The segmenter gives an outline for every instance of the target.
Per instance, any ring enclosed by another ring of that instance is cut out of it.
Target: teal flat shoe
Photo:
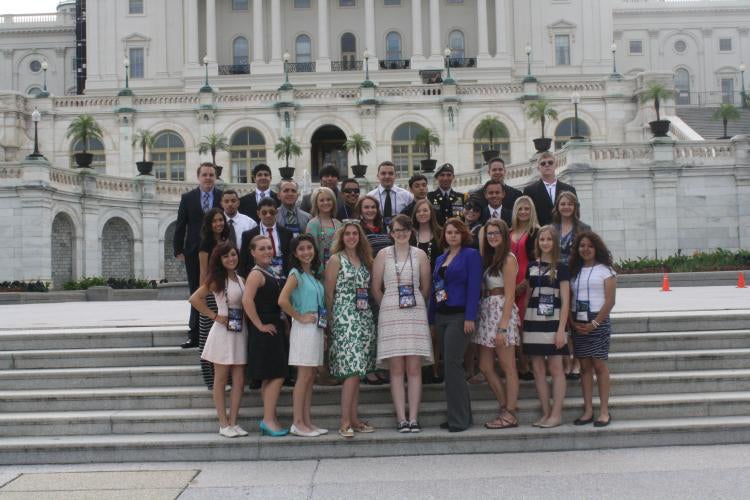
[[[265,424],[265,422],[261,420],[259,424],[260,431],[262,436],[280,437],[285,436],[289,433],[289,429],[282,429],[278,431],[273,430]]]

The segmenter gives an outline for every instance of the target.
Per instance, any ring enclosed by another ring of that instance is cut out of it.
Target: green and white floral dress
[[[363,264],[356,268],[343,253],[339,253],[340,267],[337,277],[332,315],[333,319],[331,342],[329,353],[330,371],[333,376],[341,379],[356,376],[363,376],[375,370],[376,338],[372,312],[370,308],[363,310],[357,310],[357,288],[370,290],[370,273]]]

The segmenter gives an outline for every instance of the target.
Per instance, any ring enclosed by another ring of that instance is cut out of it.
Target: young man
[[[503,207],[512,212],[513,206],[517,198],[522,195],[521,191],[506,184],[505,181],[506,169],[504,161],[499,157],[494,157],[488,163],[488,173],[491,180],[501,182],[505,195],[503,202]],[[486,200],[484,196],[483,187],[471,191],[470,198],[484,208],[487,204]]]
[[[216,178],[214,164],[207,162],[202,164],[197,168],[198,187],[182,195],[178,209],[177,222],[173,242],[173,248],[174,256],[185,263],[190,293],[192,295],[199,286],[200,270],[198,254],[201,238],[201,229],[205,213],[211,209],[220,205],[222,192],[214,187]],[[180,346],[184,348],[191,348],[198,347],[198,327],[199,315],[198,311],[191,307],[189,323],[189,336],[187,341]]]
[[[538,159],[538,169],[541,176],[541,179],[525,187],[523,194],[532,198],[536,210],[538,221],[541,227],[552,222],[551,213],[557,198],[561,192],[566,191],[577,193],[574,187],[561,181],[557,180],[555,171],[556,169],[556,159],[551,153],[545,152],[540,155]]]
[[[298,193],[298,186],[296,182],[292,180],[282,180],[279,186],[281,206],[279,207],[276,219],[278,225],[290,231],[295,236],[306,232],[306,228],[311,216],[310,214],[297,207]]]
[[[400,212],[410,217],[411,217],[412,213],[417,201],[428,198],[428,178],[421,174],[415,174],[408,181],[410,190],[414,198],[415,199]]]
[[[454,167],[449,163],[445,163],[439,167],[434,176],[438,182],[438,188],[428,194],[428,198],[435,209],[437,214],[438,223],[443,226],[448,218],[455,217],[463,217],[465,201],[465,194],[453,190],[452,185],[454,178]]]
[[[271,238],[273,242],[274,257],[272,264],[272,270],[284,278],[288,270],[288,261],[290,245],[293,236],[291,232],[276,223],[277,208],[274,200],[268,197],[258,203],[257,215],[260,221],[258,226],[242,234],[239,267],[237,273],[243,276],[247,276],[254,266],[254,260],[250,252],[250,243],[253,237],[260,234]]]
[[[505,195],[503,183],[501,181],[490,180],[485,183],[483,188],[484,196],[487,202],[487,206],[483,208],[481,220],[482,224],[491,218],[499,218],[505,221],[510,229],[512,221],[512,211],[505,208],[503,205]]]
[[[319,170],[320,186],[323,187],[327,187],[333,191],[337,199],[337,206],[341,206],[344,202],[343,196],[338,187],[339,178],[339,172],[335,166],[328,164]],[[312,193],[309,193],[303,196],[300,206],[301,209],[306,212],[311,213],[312,211],[311,199]]]
[[[395,185],[396,173],[395,164],[389,161],[384,161],[378,165],[377,175],[380,183],[378,187],[367,194],[379,200],[380,209],[386,226],[389,226],[392,218],[403,210],[408,205],[412,202],[414,197],[406,190]]]
[[[235,243],[239,252],[241,244],[241,237],[244,232],[254,228],[258,225],[254,220],[238,211],[240,202],[239,194],[234,189],[228,189],[222,193],[221,202],[221,206],[224,212],[226,220],[230,228],[230,237]]]
[[[338,207],[337,219],[341,221],[348,219],[357,219],[359,216],[356,211],[356,205],[360,197],[360,191],[361,193],[359,182],[353,178],[347,178],[341,183],[343,203],[339,204]]]
[[[239,212],[251,217],[257,223],[259,220],[257,214],[259,203],[264,198],[269,197],[274,200],[277,207],[279,203],[277,194],[270,189],[272,177],[271,170],[269,166],[265,164],[257,164],[253,170],[253,178],[256,185],[256,189],[250,193],[240,198]]]

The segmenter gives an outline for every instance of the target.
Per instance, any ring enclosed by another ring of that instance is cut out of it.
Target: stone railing
[[[491,96],[506,95],[519,94],[523,92],[523,86],[520,84],[493,84],[491,85],[470,85],[466,86],[460,85],[457,88],[457,95],[463,95]]]
[[[173,94],[175,95],[161,95],[139,96],[135,96],[133,99],[133,105],[153,106],[174,105],[188,105],[197,106],[200,102],[200,97],[197,95]]]
[[[64,190],[70,187],[79,187],[82,183],[81,177],[78,172],[71,170],[54,167],[50,167],[49,172],[50,184],[56,185]]]
[[[684,144],[678,143],[675,146],[675,158],[682,159],[707,159],[730,158],[734,156],[734,148],[733,144],[727,141],[712,141],[703,143],[688,143]]]
[[[233,93],[220,93],[215,95],[215,103],[221,104],[246,103],[256,102],[263,103],[269,103],[277,100],[279,95],[278,91],[251,91],[253,92]]]
[[[384,87],[378,87],[376,91],[376,97],[399,97],[410,98],[426,96],[438,96],[442,95],[442,87],[437,85],[418,85],[414,86]]]
[[[341,100],[354,101],[360,97],[360,92],[358,88],[331,88],[329,89],[309,89],[295,90],[294,95],[295,99],[306,100],[304,99],[321,100]]]
[[[602,145],[592,145],[590,152],[590,157],[592,161],[625,160],[639,160],[650,159],[652,156],[652,147],[647,144],[628,144],[610,145],[604,144]]]
[[[26,27],[26,25],[39,25],[62,24],[67,24],[74,25],[75,18],[64,13],[40,13],[38,14],[8,14],[0,16],[0,27],[5,28],[13,28],[19,25]]]
[[[562,92],[568,94],[569,94],[575,91],[587,91],[604,92],[606,85],[604,81],[584,81],[582,82],[540,82],[538,88],[540,93]]]
[[[84,96],[69,96],[65,97],[54,97],[53,100],[55,107],[60,108],[86,109],[93,108],[116,108],[119,104],[119,98],[115,96],[94,96],[90,97]]]

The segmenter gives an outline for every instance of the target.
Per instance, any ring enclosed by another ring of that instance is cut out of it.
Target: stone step
[[[727,368],[735,368],[739,369],[750,368],[750,348],[743,349],[707,349],[664,351],[648,351],[616,353],[611,353],[608,360],[608,364],[612,372],[657,371],[718,369]]]
[[[689,331],[675,332],[638,333],[626,334],[614,334],[611,339],[611,349],[613,353],[645,351],[712,349],[725,349],[746,348],[750,347],[750,329],[736,330]]]
[[[660,419],[622,420],[616,419],[606,428],[578,427],[568,424],[552,429],[539,429],[527,426],[499,431],[490,431],[476,425],[464,432],[452,434],[432,427],[419,434],[403,435],[391,430],[383,430],[370,434],[357,434],[354,439],[344,440],[334,432],[315,438],[301,438],[289,436],[279,438],[261,437],[255,433],[245,438],[228,439],[220,437],[217,432],[155,434],[11,437],[0,440],[0,465],[108,462],[206,461],[307,459],[444,454],[507,453],[539,451],[562,451],[633,447],[750,443],[750,416],[739,416]]]
[[[122,347],[149,347],[168,346],[173,347],[185,341],[187,329],[178,327],[166,326],[148,326],[144,327],[72,328],[44,329],[34,329],[19,331],[0,331],[0,344],[5,351],[68,349],[113,348]]]
[[[42,412],[0,414],[0,423],[5,437],[168,433],[178,431],[184,433],[213,433],[217,427],[215,410],[211,408],[197,409],[153,410]],[[750,391],[735,392],[618,396],[610,399],[610,411],[618,419],[628,420],[722,416],[740,416],[750,414]],[[389,403],[360,404],[360,415],[377,428],[389,431],[395,426],[394,407]],[[434,401],[421,404],[419,420],[423,427],[438,427],[445,419],[445,401]],[[319,426],[337,429],[341,410],[338,404],[316,405],[313,410],[314,420]],[[474,421],[480,424],[495,418],[499,408],[495,401],[484,400],[471,402]],[[524,425],[528,425],[540,417],[538,400],[534,399],[519,400],[519,421]],[[257,429],[257,424],[264,414],[260,406],[242,407],[241,425],[247,429]],[[576,397],[565,399],[563,420],[570,423],[581,414],[581,399]],[[280,420],[288,425],[292,418],[291,406],[279,406],[278,411]]]
[[[182,349],[178,347],[130,347],[124,348],[65,349],[14,351],[0,351],[0,369],[72,368],[86,368],[120,366],[145,366],[183,365],[199,362],[199,352],[195,349]]]
[[[0,414],[12,412],[36,412],[148,410],[199,409],[213,409],[211,393],[205,386],[131,387],[79,389],[30,390],[22,389],[0,391]],[[612,390],[614,395],[655,395],[672,393],[750,391],[750,369],[731,370],[712,370],[623,373],[614,372],[611,376]],[[360,401],[365,404],[390,403],[391,399],[389,386],[361,386]],[[340,400],[341,386],[328,387],[316,386],[313,395],[314,405],[338,404]],[[425,384],[423,388],[423,402],[444,401],[444,386],[440,384]],[[491,400],[493,396],[487,384],[470,385],[471,396],[474,401]],[[522,381],[520,395],[524,399],[536,399],[536,391],[534,381]],[[259,390],[246,391],[243,408],[259,406]],[[568,381],[568,394],[572,397],[580,397],[580,382]],[[291,388],[284,387],[279,405],[291,405]]]

